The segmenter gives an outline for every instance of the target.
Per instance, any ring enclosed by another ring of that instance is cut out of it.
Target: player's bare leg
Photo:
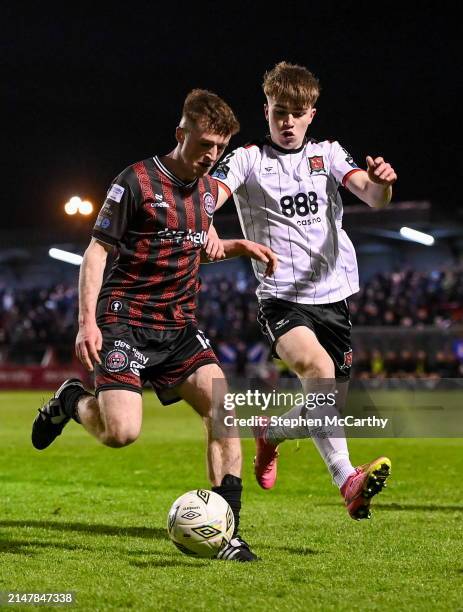
[[[304,326],[299,326],[290,330],[278,340],[276,349],[279,355],[291,369],[300,379],[305,395],[315,391],[327,393],[334,390],[335,369],[332,359],[317,339],[313,331]],[[355,471],[349,459],[349,454],[345,437],[332,437],[323,427],[308,431],[326,464],[337,486],[341,487],[350,475]],[[322,414],[312,413],[314,417],[324,417],[323,411],[327,408],[321,408]],[[343,431],[339,430],[336,435],[343,435]]]
[[[178,387],[178,391],[182,398],[190,404],[202,418],[205,426],[207,437],[207,461],[209,478],[213,486],[219,486],[223,478],[227,473],[240,478],[242,463],[241,446],[239,438],[225,437],[218,438],[214,434],[212,411],[213,402],[218,393],[224,395],[226,391],[226,379],[220,367],[215,364],[207,364],[197,369],[183,384]],[[217,386],[213,393],[213,384]]]
[[[277,350],[279,355],[296,374],[299,378],[305,394],[313,392],[315,390],[328,392],[333,390],[335,371],[333,361],[327,352],[318,341],[313,331],[303,325],[294,328],[280,338],[277,343]],[[323,432],[309,430],[309,434],[313,434],[312,438],[327,466],[336,484],[341,487],[349,476],[355,471],[349,459],[349,454],[345,437],[323,437]],[[326,383],[326,388],[322,389],[324,379]]]
[[[223,406],[223,401],[226,390],[226,382],[223,372],[217,364],[208,364],[199,368],[183,383],[177,389],[180,396],[191,405],[202,418],[206,429],[207,439],[207,455],[208,471],[213,491],[221,495],[228,503],[233,511],[235,522],[235,529],[234,536],[228,545],[219,552],[218,558],[226,560],[247,561],[253,561],[257,559],[247,543],[238,535],[240,518],[242,483],[240,478],[242,462],[241,446],[239,437],[217,436],[214,431],[213,412],[221,407],[214,404],[219,400]]]
[[[95,437],[103,444],[115,448],[126,446],[134,442],[139,437],[142,421],[142,397],[139,393],[123,389],[100,391],[98,398],[88,395],[81,397],[78,402],[76,410],[79,420],[86,430]]]
[[[334,379],[335,373],[334,365],[331,358],[324,348],[320,344],[312,330],[305,326],[299,326],[292,329],[278,339],[276,349],[279,355],[298,376],[302,380],[319,378]]]
[[[335,374],[332,359],[318,341],[314,333],[305,326],[299,326],[290,330],[278,339],[276,349],[281,358],[299,378],[306,394],[315,391],[314,384],[317,392],[331,392]],[[260,433],[260,437],[256,439],[257,452],[255,460],[255,471],[257,480],[263,488],[270,488],[274,486],[276,480],[277,464],[277,451],[278,443],[288,438],[295,437],[295,432],[287,427],[274,426]],[[350,462],[345,439],[336,439],[322,436],[308,430],[301,435],[313,435],[313,440],[326,463],[336,483],[341,486],[354,469]],[[296,406],[283,416],[288,418],[299,417],[304,407]]]
[[[80,423],[94,436],[102,443],[115,448],[125,446],[133,442],[138,436],[140,431],[142,414],[141,397],[138,393],[125,390],[110,390],[101,392],[98,399],[86,390],[79,379],[68,379],[60,387],[51,398],[39,409],[39,413],[34,421],[32,431],[32,445],[39,450],[47,448],[62,432],[66,424],[72,419]]]
[[[386,475],[381,470],[380,479],[377,474],[374,478],[368,476],[366,485],[364,479],[358,476],[359,472],[363,473],[368,471],[369,464],[356,469],[351,465],[346,439],[342,428],[337,428],[335,438],[328,428],[321,427],[307,430],[326,464],[335,483],[339,488],[345,500],[351,518],[369,518],[369,508],[371,497],[380,491],[384,485],[385,478],[389,475],[390,468],[390,461],[386,458],[381,458],[389,470]],[[334,364],[330,356],[317,339],[313,331],[304,326],[298,326],[289,331],[280,338],[277,343],[278,354],[297,375],[301,382],[305,395],[315,391],[327,393],[333,390],[335,374]],[[286,436],[274,430],[269,433],[277,438]],[[382,486],[373,486],[373,480],[377,475]],[[319,408],[320,414],[313,412],[312,416],[323,416],[323,412],[327,408]],[[301,411],[300,406],[292,410]],[[337,410],[334,406],[331,410]],[[352,503],[355,497],[356,503]]]

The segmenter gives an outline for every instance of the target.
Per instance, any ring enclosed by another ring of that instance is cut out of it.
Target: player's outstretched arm
[[[225,254],[225,258],[230,258],[238,256],[246,256],[266,264],[265,276],[272,276],[277,269],[278,261],[276,254],[268,247],[245,239],[232,239],[230,240],[222,240]]]
[[[112,247],[92,238],[83,258],[80,271],[79,282],[79,330],[76,338],[75,347],[77,357],[88,371],[93,371],[93,363],[101,363],[98,352],[102,347],[102,335],[96,323],[96,306],[99,293],[101,288],[107,256]]]
[[[367,168],[366,172],[353,172],[347,181],[346,187],[360,199],[373,208],[382,208],[386,206],[390,203],[392,196],[392,185],[397,181],[397,175],[392,166],[381,157],[372,158],[371,156],[367,156],[366,160],[367,164]]]

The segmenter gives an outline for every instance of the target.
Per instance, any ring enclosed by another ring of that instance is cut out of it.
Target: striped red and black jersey
[[[200,285],[199,275],[200,251],[205,242],[217,199],[218,189],[216,181],[207,175],[187,184],[181,181],[166,168],[158,157],[153,157],[128,167],[113,181],[95,224],[92,235],[99,241],[118,247],[118,256],[100,291],[97,307],[97,323],[125,322],[132,325],[157,329],[179,329],[195,321],[196,300]]]

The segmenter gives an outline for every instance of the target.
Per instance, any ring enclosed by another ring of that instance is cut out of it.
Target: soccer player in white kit
[[[233,194],[245,238],[269,246],[278,255],[279,265],[273,277],[264,277],[264,265],[253,260],[253,267],[258,281],[259,321],[272,346],[273,353],[284,361],[299,378],[306,394],[314,390],[314,380],[348,378],[352,360],[349,313],[346,299],[359,290],[358,272],[354,247],[342,227],[342,203],[338,188],[342,185],[371,207],[381,208],[389,204],[392,194],[391,186],[398,179],[394,170],[382,157],[366,157],[367,169],[361,169],[338,141],[316,141],[307,137],[307,130],[316,113],[315,105],[319,95],[319,81],[304,67],[281,62],[264,76],[263,89],[266,97],[265,116],[269,124],[270,136],[232,151],[218,166],[212,175],[219,181],[219,207]],[[345,437],[333,437],[318,430],[312,437],[345,501],[350,516],[355,519],[370,518],[370,499],[382,489],[390,473],[391,461],[385,456],[355,469],[351,464]],[[289,437],[284,428],[272,427],[258,432],[255,465],[256,480],[265,489],[273,488],[276,480],[278,443]],[[287,414],[300,414],[302,408],[296,407]]]

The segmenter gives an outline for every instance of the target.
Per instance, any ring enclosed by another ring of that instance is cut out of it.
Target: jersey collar
[[[288,154],[296,154],[302,151],[306,145],[308,141],[305,137],[304,140],[302,144],[299,148],[295,149],[286,149],[278,145],[272,141],[269,135],[267,135],[266,138],[266,143],[280,153],[285,155]]]
[[[171,182],[177,186],[185,188],[190,188],[195,185],[198,179],[194,179],[192,182],[187,182],[183,181],[175,175],[161,162],[160,158],[156,154],[153,158],[154,163],[159,170],[168,177]]]

